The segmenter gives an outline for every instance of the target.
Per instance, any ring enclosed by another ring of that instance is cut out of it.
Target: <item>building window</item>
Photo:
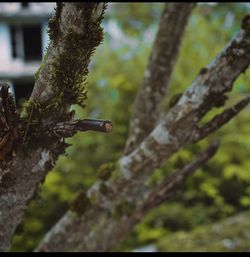
[[[13,59],[17,58],[18,54],[17,53],[17,34],[16,36],[17,31],[16,27],[12,26],[10,27],[11,41],[12,57]]]
[[[42,30],[41,25],[25,25],[21,26],[11,26],[10,28],[11,34],[12,56],[15,59],[20,59],[24,61],[24,62],[37,61],[41,61],[42,57]]]
[[[18,109],[22,107],[23,102],[29,98],[32,92],[34,84],[34,81],[17,80],[12,82],[15,94],[14,93],[15,97],[16,104]]]
[[[41,34],[42,36],[41,26],[39,25],[35,26],[35,25],[31,26],[24,26],[23,29],[24,49],[24,57],[25,61],[40,61],[42,58],[42,41]]]
[[[29,3],[27,2],[21,2],[21,7],[26,9],[27,8],[29,7]]]

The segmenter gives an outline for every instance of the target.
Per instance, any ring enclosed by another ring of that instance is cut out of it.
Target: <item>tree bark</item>
[[[5,175],[1,178],[0,193],[0,251],[5,251],[9,249],[11,239],[15,231],[23,216],[25,210],[28,204],[34,197],[40,185],[44,180],[48,172],[54,165],[55,161],[60,154],[63,153],[67,145],[56,137],[47,136],[48,127],[53,127],[59,122],[68,121],[72,119],[72,114],[69,113],[69,106],[74,103],[81,103],[82,104],[85,96],[82,90],[84,86],[84,81],[88,72],[88,66],[90,59],[92,53],[102,40],[103,32],[100,26],[106,5],[102,3],[58,3],[55,16],[49,21],[50,29],[49,27],[51,41],[41,67],[36,75],[36,81],[34,89],[24,115],[20,120],[19,139],[15,156],[5,161],[1,162],[1,168],[5,170]]]
[[[130,153],[121,157],[111,170],[109,179],[99,180],[84,194],[76,200],[74,208],[66,213],[62,218],[49,232],[41,242],[36,251],[108,251],[125,236],[145,213],[137,210],[149,210],[144,206],[153,206],[154,202],[148,203],[148,199],[157,199],[152,196],[160,196],[160,202],[165,199],[165,195],[175,191],[175,186],[168,188],[169,184],[162,184],[153,191],[145,185],[148,177],[169,158],[175,153],[186,145],[195,143],[222,126],[242,110],[249,103],[249,98],[245,99],[233,108],[226,110],[219,116],[215,117],[212,121],[215,126],[208,122],[206,127],[200,127],[199,122],[206,113],[215,107],[223,106],[227,98],[225,94],[231,90],[233,83],[240,74],[246,70],[250,63],[250,31],[249,26],[238,32],[211,64],[204,68],[179,100],[161,120],[147,137]],[[193,173],[179,173],[169,178],[177,180]]]
[[[193,3],[166,3],[161,16],[158,30],[147,65],[142,83],[137,93],[130,121],[130,132],[125,149],[125,154],[129,153],[152,131],[159,119],[163,99],[167,96],[168,87],[171,76],[179,51],[186,25],[187,25],[188,19],[195,4]]]
[[[186,23],[193,6],[192,2],[187,4],[170,3],[163,11],[159,28],[142,85],[136,98],[130,129],[130,134],[125,153],[116,163],[101,168],[102,174],[97,182],[86,192],[80,192],[71,205],[70,209],[47,234],[36,251],[107,251],[123,239],[146,213],[150,209],[173,196],[176,191],[192,173],[214,155],[219,145],[214,144],[198,156],[196,160],[176,171],[153,188],[147,187],[146,182],[156,168],[161,167],[170,157],[188,144],[194,144],[219,128],[240,112],[249,102],[248,96],[233,107],[224,111],[202,126],[199,123],[206,113],[215,107],[223,106],[227,98],[226,93],[230,91],[235,80],[250,65],[250,28],[249,15],[243,19],[242,28],[215,59],[211,64],[204,68],[178,101],[160,121],[161,102],[166,95],[168,84]],[[15,154],[8,153],[0,162],[0,251],[9,250],[11,238],[22,218],[27,205],[34,197],[40,185],[60,154],[64,153],[67,146],[62,139],[78,131],[93,130],[108,132],[112,128],[110,121],[73,120],[73,114],[69,110],[70,105],[75,104],[84,105],[86,94],[84,89],[88,66],[92,53],[102,40],[103,32],[100,26],[106,5],[102,3],[58,3],[55,15],[49,23],[50,44],[40,69],[37,73],[35,86],[29,102],[16,126],[18,143],[14,146]],[[0,142],[4,146],[6,136]],[[141,103],[147,104],[141,109]],[[6,122],[1,117],[1,123]]]

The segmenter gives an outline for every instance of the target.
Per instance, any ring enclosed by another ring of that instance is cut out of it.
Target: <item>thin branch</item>
[[[128,233],[133,227],[147,212],[150,209],[173,196],[174,192],[183,185],[186,179],[192,175],[195,171],[206,163],[210,159],[214,156],[219,146],[219,145],[216,141],[203,152],[197,156],[195,160],[174,172],[165,180],[159,185],[149,192],[147,197],[140,208],[136,209],[128,216],[126,215],[120,220],[115,217],[103,215],[103,210],[93,208],[89,212],[85,212],[81,218],[77,218],[69,210],[60,221],[49,231],[41,242],[36,250],[37,252],[58,251],[58,250],[62,251],[67,250],[67,248],[64,240],[73,247],[74,246],[76,251],[109,251],[123,239],[124,235]],[[65,231],[68,231],[69,234],[72,230],[80,236],[84,232],[90,231],[76,240],[71,241],[72,239],[69,235],[65,239]],[[83,205],[86,195],[82,194],[82,201],[78,201],[78,207],[87,209]],[[97,224],[97,220],[102,220],[102,224]],[[104,232],[107,236],[102,236]]]
[[[43,64],[36,76],[37,77],[33,91],[31,96],[31,100],[41,104],[44,104],[55,100],[57,90],[61,89],[61,92],[68,104],[74,104],[70,101],[77,101],[74,97],[71,99],[65,94],[70,94],[70,89],[73,90],[75,85],[83,82],[88,72],[88,65],[93,52],[103,39],[103,33],[100,24],[103,18],[104,10],[106,6],[105,2],[99,3],[59,3],[57,5],[55,16],[49,21],[49,25],[48,34],[49,32],[51,42],[43,59]],[[59,83],[59,89],[56,88]],[[74,49],[74,52],[69,50]],[[81,81],[79,76],[82,76]],[[86,35],[88,32],[88,38]]]
[[[197,169],[200,168],[209,160],[215,155],[219,147],[219,143],[215,141],[204,151],[197,156],[192,162],[187,164],[183,167],[174,171],[171,175],[165,178],[164,181],[152,189],[148,191],[148,197],[144,200],[143,205],[133,211],[130,215],[131,216],[125,215],[122,220],[117,227],[113,227],[113,233],[115,236],[116,240],[112,240],[110,237],[110,242],[103,248],[93,249],[99,251],[109,251],[123,240],[125,234],[129,233],[137,223],[141,221],[148,211],[156,207],[165,201],[169,200],[176,195],[176,191],[180,189],[184,184],[189,177],[192,176]],[[76,250],[81,252],[86,251],[86,244],[80,243]]]
[[[247,96],[232,107],[229,108],[225,110],[220,114],[217,115],[212,119],[211,120],[201,127],[197,127],[197,132],[196,132],[194,137],[194,141],[197,141],[202,139],[206,137],[210,134],[217,130],[232,119],[250,103],[250,96]]]
[[[78,216],[69,211],[63,217],[50,231],[40,245],[39,250],[43,251],[53,251],[75,249],[80,249],[86,251],[105,251],[114,245],[118,238],[123,238],[128,232],[127,228],[133,221],[130,211],[138,208],[144,204],[149,192],[145,189],[145,182],[152,173],[174,154],[186,145],[191,144],[195,142],[195,133],[197,133],[197,122],[210,110],[214,107],[223,106],[225,99],[225,93],[231,91],[233,83],[240,74],[246,70],[250,63],[250,29],[245,29],[238,32],[235,36],[209,66],[201,72],[191,85],[184,93],[177,103],[162,119],[152,132],[141,143],[138,147],[129,154],[120,158],[112,175],[108,181],[102,182],[98,181],[88,190],[87,195],[91,203],[90,207]],[[113,215],[121,203],[125,204],[127,207],[121,215],[115,218]]]
[[[141,86],[137,93],[134,105],[130,122],[130,133],[126,145],[125,154],[127,154],[133,150],[151,131],[154,127],[160,116],[160,112],[162,105],[162,101],[165,97],[167,93],[168,87],[172,72],[174,66],[177,58],[185,29],[188,19],[195,4],[193,3],[166,3],[162,13],[158,31],[155,39]]]
[[[92,119],[86,119],[82,120],[76,120],[65,122],[59,123],[54,127],[47,132],[51,135],[55,135],[61,137],[72,137],[76,132],[81,131],[92,131],[108,133],[112,131],[112,122],[108,120]]]
[[[224,105],[225,99],[225,93],[229,92],[232,88],[233,83],[238,76],[247,69],[250,63],[250,51],[249,47],[250,41],[250,32],[247,30],[241,30],[228,44],[225,48],[215,59],[211,64],[200,73],[189,88],[184,93],[177,103],[162,119],[156,127],[142,143],[132,152],[129,155],[121,157],[120,162],[121,173],[124,178],[130,181],[138,176],[138,179],[151,173],[154,169],[160,165],[181,148],[189,144],[196,142],[197,122],[212,108]]]
[[[186,180],[188,178],[193,175],[196,170],[201,167],[210,159],[215,155],[219,147],[219,142],[215,141],[215,142],[211,144],[208,148],[197,156],[192,162],[187,164],[183,167],[175,171],[161,183],[153,189],[142,208],[144,212],[149,210],[157,206],[162,202],[167,200],[177,193],[175,192],[182,187]]]

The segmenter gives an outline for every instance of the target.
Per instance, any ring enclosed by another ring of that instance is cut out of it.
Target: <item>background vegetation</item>
[[[111,119],[114,125],[114,131],[109,135],[90,132],[76,134],[73,138],[66,140],[73,145],[67,149],[67,155],[60,158],[55,168],[48,176],[41,190],[40,195],[30,205],[14,239],[12,251],[32,251],[46,231],[63,215],[76,192],[81,189],[87,189],[96,178],[98,167],[104,163],[115,160],[121,155],[128,132],[128,123],[134,97],[140,83],[157,27],[163,3],[118,3],[111,4],[105,17],[104,25],[106,33],[104,42],[98,49],[92,60],[88,82],[88,94],[87,107],[83,109],[77,106],[73,106],[79,119],[85,117]],[[220,138],[221,146],[216,156],[204,167],[196,172],[194,176],[189,179],[182,191],[177,194],[176,198],[151,211],[140,224],[136,226],[133,232],[116,250],[127,251],[149,244],[155,244],[162,251],[178,251],[178,246],[194,242],[185,249],[192,251],[203,250],[247,250],[249,240],[250,227],[246,218],[243,222],[229,223],[226,234],[217,232],[215,237],[212,231],[212,223],[216,227],[224,226],[217,223],[228,217],[250,209],[250,138],[249,134],[250,106],[238,116],[219,131],[197,145],[186,148],[171,159],[166,166],[158,170],[148,183],[154,183],[162,178],[162,174],[167,173],[191,159],[200,149],[216,138]],[[240,28],[241,20],[250,10],[249,4],[243,3],[222,3],[213,5],[201,4],[196,7],[189,21],[179,58],[172,79],[169,96],[165,103],[166,110],[171,98],[176,94],[180,93],[190,84],[202,67],[207,65],[225,45],[235,32]],[[232,100],[227,104],[231,104],[250,92],[250,69],[236,81],[232,95]],[[232,247],[217,248],[215,241],[227,239],[233,235],[244,242],[242,248]],[[222,110],[216,109],[211,115]],[[246,217],[250,216],[249,212],[245,212]]]

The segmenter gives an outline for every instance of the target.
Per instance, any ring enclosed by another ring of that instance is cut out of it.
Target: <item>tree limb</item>
[[[108,133],[112,131],[112,122],[108,120],[87,119],[82,119],[84,120],[76,120],[65,122],[57,123],[53,128],[49,128],[47,133],[51,136],[55,135],[59,137],[59,138],[63,137],[72,137],[76,132],[81,131],[90,131],[103,132]]]
[[[178,150],[188,144],[196,142],[196,132],[197,122],[210,110],[214,107],[222,106],[225,101],[225,93],[229,92],[232,88],[233,83],[240,74],[246,70],[250,63],[250,32],[246,30],[241,30],[230,42],[220,54],[216,58],[194,81],[191,86],[185,92],[178,102],[166,115],[156,127],[142,143],[130,154],[121,158],[120,163],[121,174],[124,178],[130,180],[135,178],[138,170],[140,175],[142,170],[144,175],[149,173],[146,171],[151,171],[162,163]]]
[[[103,33],[100,25],[106,5],[105,3],[58,3],[55,16],[50,20],[49,25],[50,44],[46,54],[44,57],[42,66],[38,73],[33,92],[32,91],[31,100],[41,104],[45,104],[54,100],[58,92],[56,86],[59,85],[59,88],[62,92],[61,100],[66,102],[66,104],[74,104],[79,96],[77,95],[72,95],[71,90],[76,89],[77,85],[85,82],[85,78],[88,72],[88,65],[93,52],[103,39]]]
[[[215,155],[219,147],[219,142],[214,142],[204,151],[197,156],[195,160],[181,168],[176,170],[171,174],[164,179],[161,183],[151,190],[148,190],[148,195],[144,200],[143,205],[136,209],[130,213],[130,211],[126,212],[121,223],[115,227],[115,226],[109,223],[105,225],[112,227],[112,235],[115,235],[116,241],[108,236],[109,241],[101,250],[97,245],[95,249],[87,248],[85,242],[80,243],[78,247],[77,246],[77,251],[95,250],[96,251],[109,251],[119,243],[121,242],[124,237],[124,233],[126,234],[130,232],[136,224],[142,220],[149,210],[156,207],[165,201],[169,200],[175,196],[177,190],[181,189],[186,180],[199,168],[200,168],[209,160]],[[115,225],[118,221],[114,221]]]
[[[158,31],[155,39],[141,86],[136,96],[130,122],[130,131],[125,150],[125,154],[129,153],[151,132],[159,118],[162,102],[166,95],[173,68],[176,61],[184,32],[188,19],[195,4],[193,3],[166,3],[162,13]]]
[[[32,200],[48,172],[53,166],[58,156],[65,151],[66,145],[57,138],[52,139],[47,135],[46,131],[49,126],[55,126],[57,122],[69,121],[72,117],[68,107],[72,104],[82,104],[85,97],[83,90],[86,76],[88,72],[88,66],[91,55],[102,39],[103,33],[100,26],[106,4],[104,3],[67,3],[58,3],[55,16],[49,21],[51,42],[47,51],[40,69],[36,75],[36,83],[30,100],[26,109],[26,115],[22,119],[20,134],[22,137],[27,131],[29,140],[23,144],[20,141],[16,150],[16,157],[6,164],[6,170],[1,178],[0,193],[0,251],[5,251],[9,249],[11,238],[22,218],[27,205]]]
[[[197,131],[194,138],[195,141],[200,140],[204,138],[213,132],[217,130],[222,126],[229,121],[234,117],[250,103],[250,96],[247,96],[232,107],[229,108],[225,110],[221,113],[217,115],[212,119],[204,125],[200,127],[197,127]]]
[[[150,192],[148,197],[141,209],[143,213],[157,206],[163,202],[171,198],[181,186],[185,183],[186,179],[192,175],[197,169],[201,167],[210,159],[215,155],[219,147],[219,143],[215,141],[215,142],[211,144],[208,148],[197,156],[192,162],[187,164],[183,167],[174,171],[171,175],[166,177],[164,181],[157,186]]]
[[[110,178],[106,181],[98,181],[91,187],[85,195],[85,199],[88,199],[88,204],[81,202],[86,208],[79,208],[83,211],[79,213],[68,211],[64,216],[46,236],[38,248],[38,251],[56,251],[60,250],[64,251],[81,249],[83,251],[104,251],[110,249],[119,239],[123,238],[131,227],[130,224],[134,224],[134,210],[142,208],[148,196],[149,191],[145,186],[146,179],[153,173],[154,169],[160,167],[169,157],[188,144],[197,142],[197,122],[210,110],[214,107],[223,105],[225,101],[225,93],[231,90],[233,82],[249,65],[250,61],[250,30],[241,30],[229,43],[225,48],[205,70],[203,69],[201,73],[192,84],[185,92],[178,102],[166,115],[156,127],[142,143],[132,152],[129,155],[121,157]]]
[[[108,215],[103,215],[102,210],[98,209],[86,212],[81,218],[77,217],[69,210],[58,223],[47,233],[45,237],[40,243],[36,251],[40,252],[55,251],[64,251],[68,249],[65,245],[71,245],[71,249],[78,251],[108,251],[123,239],[124,235],[131,231],[134,225],[141,220],[148,211],[148,210],[173,196],[176,189],[180,188],[188,177],[189,177],[199,168],[210,159],[214,156],[218,148],[219,144],[216,142],[211,145],[203,152],[197,156],[195,160],[190,163],[186,164],[183,168],[179,169],[174,172],[155,188],[148,192],[148,195],[145,199],[141,207],[130,212],[125,213],[121,220],[118,220],[115,213],[111,219]],[[72,240],[72,233],[74,233],[74,237],[78,237]],[[86,234],[82,234],[81,229],[83,229]],[[99,235],[96,231],[102,232]],[[67,233],[68,237],[65,237],[65,233]],[[73,245],[78,248],[73,249]],[[83,204],[83,198],[80,203]],[[79,242],[77,247],[77,245],[75,241]]]

